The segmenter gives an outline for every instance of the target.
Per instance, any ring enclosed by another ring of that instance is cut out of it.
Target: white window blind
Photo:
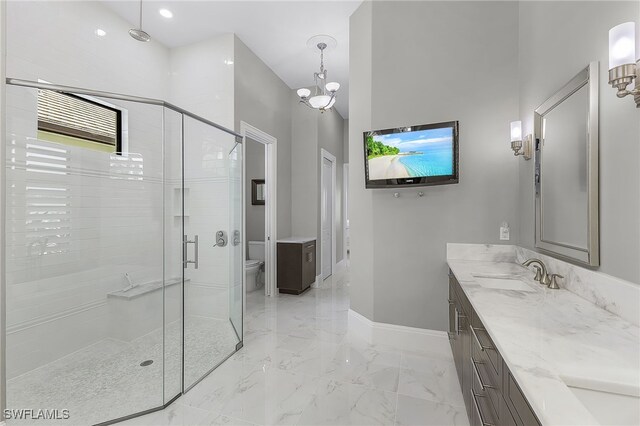
[[[111,145],[117,148],[119,127],[119,112],[113,109],[78,97],[49,90],[38,90],[38,129],[50,132]]]

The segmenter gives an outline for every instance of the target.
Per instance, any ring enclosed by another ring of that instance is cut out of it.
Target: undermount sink
[[[617,393],[586,387],[589,385],[581,384],[580,387],[571,384],[571,382],[565,379],[565,383],[575,396],[594,417],[602,425],[640,425],[640,390],[631,390],[625,394],[621,393]]]
[[[472,274],[480,286],[490,289],[509,290],[531,292],[535,292],[535,289],[515,275],[499,274]]]

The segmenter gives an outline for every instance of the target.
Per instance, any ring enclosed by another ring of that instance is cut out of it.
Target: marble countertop
[[[566,290],[551,290],[533,281],[533,272],[515,263],[509,262],[447,259],[449,266],[537,416],[543,425],[590,425],[599,423],[568,387],[566,382],[576,387],[582,386],[617,393],[640,396],[640,328],[613,314]],[[479,285],[476,275],[494,274],[516,275],[531,288],[532,292],[486,288]]]
[[[316,237],[288,237],[286,238],[282,238],[277,240],[277,243],[292,243],[303,244],[308,242],[315,241]]]

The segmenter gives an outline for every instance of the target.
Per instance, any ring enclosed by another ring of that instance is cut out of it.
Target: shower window
[[[122,119],[123,111],[105,103],[86,97],[47,90],[39,90],[37,106],[38,114],[38,138],[44,140],[62,144],[75,146],[113,153],[122,153]]]

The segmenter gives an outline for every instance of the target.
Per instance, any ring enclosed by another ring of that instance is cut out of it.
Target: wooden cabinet
[[[449,297],[450,327],[449,332],[449,337],[455,364],[464,399],[468,414],[470,415],[469,409],[472,397],[471,392],[471,369],[468,360],[470,356],[471,347],[470,342],[470,317],[468,314],[470,308],[468,300],[464,294],[455,285],[456,281],[454,276],[450,274]]]
[[[315,281],[316,273],[316,244],[315,240],[303,242],[277,242],[277,285],[280,293],[296,294],[300,294],[310,288],[311,284]]]
[[[503,360],[492,340],[454,275],[449,273],[449,337],[458,376],[471,426],[490,426],[513,425],[534,426],[540,424]]]

